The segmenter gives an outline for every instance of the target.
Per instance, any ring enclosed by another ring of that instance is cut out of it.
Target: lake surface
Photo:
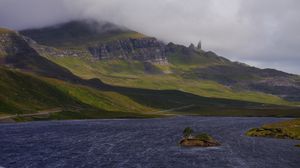
[[[176,117],[174,118],[137,120],[139,119],[121,120],[99,120],[38,122],[14,124],[0,124],[0,167],[11,168],[42,168],[47,167],[51,168],[60,167],[87,167],[130,168],[134,167],[141,168],[163,168],[167,167],[174,168],[227,168],[300,168],[300,148],[293,147],[300,141],[260,138],[253,138],[244,136],[244,132],[250,128],[259,126],[263,124],[283,120],[274,118],[238,118],[206,117]],[[198,131],[209,133],[222,143],[222,147],[204,148],[182,148],[177,144],[181,138],[183,129],[188,126]]]

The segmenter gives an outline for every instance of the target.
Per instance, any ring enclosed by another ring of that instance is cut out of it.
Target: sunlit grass
[[[202,96],[210,97],[223,98],[256,102],[289,105],[293,104],[276,96],[259,92],[249,91],[236,91],[230,88],[212,81],[189,79],[182,78],[180,75],[166,73],[168,74],[154,75],[145,73],[142,63],[135,61],[130,62],[121,60],[110,60],[92,61],[86,57],[48,57],[53,61],[71,70],[75,74],[85,79],[98,78],[106,83],[114,85],[138,88],[155,89],[163,90],[166,89],[173,89],[191,93]],[[174,65],[158,65],[157,67],[163,71],[171,71]]]

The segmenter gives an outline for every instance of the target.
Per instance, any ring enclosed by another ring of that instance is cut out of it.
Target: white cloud
[[[300,74],[300,68],[298,65],[300,62],[300,32],[300,1],[296,0],[253,0],[249,1],[241,0],[190,0],[186,1],[178,0],[28,0],[24,1],[16,0],[0,0],[0,26],[6,26],[17,29],[32,27],[39,27],[78,18],[91,18],[110,21],[161,39],[167,42],[172,41],[178,43],[187,45],[192,42],[196,43],[201,39],[205,49],[215,51],[219,54],[232,59],[247,62],[254,62],[261,67],[271,67],[288,71]]]

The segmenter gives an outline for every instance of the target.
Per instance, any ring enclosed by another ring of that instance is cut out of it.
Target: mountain
[[[227,66],[236,64],[211,52],[206,52],[199,48],[191,46],[189,48],[171,43],[167,45],[160,41],[123,28],[118,28],[112,24],[99,24],[88,22],[76,21],[47,28],[27,30],[19,33],[11,30],[0,28],[0,116],[6,116],[18,114],[12,118],[20,121],[29,120],[62,119],[105,118],[134,117],[153,117],[169,115],[190,114],[232,116],[298,116],[299,107],[293,105],[297,104],[282,99],[276,96],[259,92],[234,90],[226,86],[210,80],[201,80],[195,69],[213,66]],[[76,36],[68,31],[74,32],[71,26],[75,26]],[[48,34],[48,32],[61,32],[56,35],[56,33]],[[99,49],[98,56],[94,51]]]
[[[56,56],[65,56],[63,55],[75,56],[92,55],[94,59],[127,59],[153,62],[162,64],[166,63],[166,58],[163,43],[156,40],[155,38],[147,37],[139,33],[122,28],[110,23],[100,23],[93,21],[73,21],[64,24],[60,24],[53,27],[43,28],[38,30],[34,29],[21,31],[21,34],[29,37],[38,43],[44,45],[35,48],[41,52],[46,52],[51,55]],[[50,48],[47,46],[56,47],[56,48]],[[56,50],[59,48],[63,50]]]
[[[74,75],[68,70],[56,64],[41,56],[27,43],[26,38],[22,36],[16,32],[2,28],[0,31],[0,49],[1,53],[0,62],[3,65],[10,67],[21,69],[24,71],[32,72],[49,77],[56,77],[60,79],[75,81],[81,79]]]
[[[281,103],[285,100],[290,101],[300,101],[300,76],[271,69],[261,69],[253,67],[237,62],[233,62],[210,51],[205,51],[200,48],[193,45],[189,47],[178,45],[172,43],[166,44],[152,37],[148,37],[127,29],[119,27],[110,23],[98,23],[91,21],[74,21],[44,28],[20,31],[20,33],[32,39],[38,43],[31,43],[31,45],[39,54],[68,69],[77,75],[83,78],[101,78],[104,82],[115,85],[141,88],[158,89],[181,89],[188,92],[204,96],[261,102],[261,101]],[[192,81],[195,85],[186,87],[186,81]],[[203,88],[204,84],[212,86]],[[223,94],[224,90],[230,94]],[[168,83],[166,87],[164,83]]]
[[[1,28],[0,31],[0,66],[0,72],[1,76],[0,85],[0,115],[15,114],[26,114],[37,113],[42,110],[60,108],[67,116],[72,116],[76,118],[114,117],[142,117],[147,114],[138,114],[142,111],[147,111],[154,110],[149,107],[143,106],[116,92],[114,93],[93,88],[109,89],[109,86],[104,84],[99,80],[92,79],[90,80],[84,80],[71,73],[70,71],[56,64],[41,56],[32,48],[28,44],[27,39],[16,32],[6,29]],[[85,87],[81,85],[90,86]]]

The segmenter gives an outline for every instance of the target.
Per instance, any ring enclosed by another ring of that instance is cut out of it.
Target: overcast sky
[[[0,26],[19,30],[20,29],[45,26],[76,19],[89,18],[100,20],[110,21],[127,27],[148,35],[156,37],[166,42],[173,42],[186,45],[192,43],[196,43],[201,40],[204,49],[213,51],[220,55],[227,57],[235,61],[245,62],[249,64],[264,68],[274,68],[294,73],[300,74],[300,0],[0,0]]]

